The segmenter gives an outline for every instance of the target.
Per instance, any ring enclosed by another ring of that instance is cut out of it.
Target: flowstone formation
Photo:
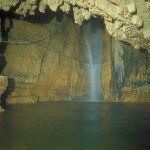
[[[16,14],[19,14],[24,16],[29,15],[33,15],[37,12],[35,11],[38,10],[43,13],[45,13],[45,11],[48,7],[53,11],[57,11],[58,8],[62,10],[64,12],[69,13],[72,9],[74,14],[75,23],[81,25],[84,20],[87,20],[92,16],[96,17],[99,16],[103,17],[105,22],[106,28],[110,35],[120,40],[125,41],[133,45],[135,49],[139,49],[141,47],[147,49],[150,53],[150,26],[149,28],[150,20],[150,1],[148,0],[142,0],[138,1],[134,0],[4,0],[0,0],[0,9],[7,11],[8,11],[12,8],[16,8],[12,10],[14,10]]]

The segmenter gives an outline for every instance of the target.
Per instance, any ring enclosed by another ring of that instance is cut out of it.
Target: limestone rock
[[[150,9],[150,1],[146,1],[146,5],[148,9],[149,11]]]
[[[114,4],[119,5],[120,4],[120,0],[107,0]]]
[[[8,80],[6,76],[0,76],[0,94],[1,96],[6,89],[8,85]]]
[[[77,0],[79,1],[71,0],[39,0],[39,2],[36,0],[23,0],[25,1],[17,0],[0,0],[0,9],[7,11],[13,6],[17,6],[15,13],[25,16],[29,14],[30,15],[34,15],[37,8],[40,12],[45,13],[46,8],[48,7],[53,11],[57,11],[58,7],[64,11],[64,12],[69,13],[70,7],[71,6],[73,6],[73,8],[75,23],[81,25],[83,21],[88,19],[92,16],[99,16],[103,17],[106,25],[106,29],[108,30],[109,34],[118,39],[121,40],[125,41],[129,43],[135,47],[137,47],[137,42],[139,43],[139,47],[147,48],[150,53],[150,49],[149,42],[150,44],[150,39],[148,38],[150,34],[146,36],[143,35],[144,31],[149,29],[150,19],[149,21],[150,15],[149,10],[150,2],[142,0],[143,1],[137,1],[133,0],[129,2],[128,0]],[[137,31],[141,33],[136,36]],[[119,24],[123,25],[119,29]],[[110,28],[110,24],[114,24],[112,25],[111,26],[111,31]],[[133,39],[133,33],[135,33]],[[132,17],[133,13],[135,15]],[[133,32],[128,32],[128,31],[132,31]],[[115,24],[117,21],[117,25]],[[134,24],[135,28],[133,26]],[[117,31],[116,29],[117,26]]]
[[[138,28],[141,28],[143,26],[143,22],[141,18],[137,15],[134,15],[132,19],[132,23]]]
[[[0,100],[1,100],[1,96],[6,89],[8,85],[8,78],[5,76],[0,76]],[[0,112],[1,112],[5,111],[0,105]],[[2,101],[0,101],[0,102],[1,102]]]
[[[70,9],[70,5],[69,4],[65,2],[61,7],[60,7],[63,12],[69,13]]]
[[[149,1],[143,0],[131,0],[133,1],[125,0],[45,0],[31,0],[0,0],[0,9],[7,11],[13,6],[17,6],[15,12],[23,16],[30,15],[34,15],[38,10],[44,13],[48,7],[53,11],[57,11],[59,7],[64,12],[69,13],[71,6],[73,10],[75,23],[81,25],[84,20],[87,20],[91,17],[101,16],[104,20],[106,29],[111,36],[122,41],[129,42],[133,46],[129,46],[126,44],[122,44],[117,40],[106,38],[104,48],[105,49],[102,68],[103,68],[102,78],[104,78],[103,82],[104,98],[107,100],[128,102],[143,101],[149,101],[150,94],[149,90],[150,72],[149,66],[150,62],[150,55],[148,51],[150,52],[150,25]],[[8,44],[5,54],[7,61],[7,65],[3,71],[4,73],[15,80],[15,84],[8,87],[11,92],[8,102],[31,102],[53,100],[70,100],[76,98],[84,98],[87,94],[87,74],[85,57],[87,57],[83,51],[82,42],[79,26],[76,26],[69,21],[64,19],[60,24],[53,20],[52,23],[49,23],[40,25],[28,23],[24,21],[14,20],[14,28],[11,29],[9,35],[9,40],[17,41],[18,39],[27,44],[25,45],[14,45]],[[58,31],[58,33],[51,38],[44,39],[39,42],[38,39],[47,36],[51,31]],[[32,43],[33,40],[37,42]],[[20,33],[16,30],[19,29]],[[110,41],[114,41],[111,44]]]
[[[4,112],[5,111],[0,105],[0,112]]]
[[[69,100],[78,98],[79,99],[86,97],[87,93],[87,76],[86,61],[86,57],[81,38],[80,27],[73,22],[73,21],[68,19],[64,16],[61,23],[57,22],[55,18],[50,22],[52,23],[44,24],[44,26],[41,18],[41,25],[34,24],[21,20],[13,20],[14,28],[12,28],[9,34],[10,36],[9,40],[18,41],[26,41],[26,45],[22,44],[18,45],[8,45],[5,54],[7,64],[3,71],[3,73],[14,79],[15,83],[11,83],[8,87],[8,91],[12,91],[7,99],[7,103],[34,103],[37,101],[42,101]],[[50,34],[54,35],[50,37],[41,41],[37,40],[45,36],[45,37]],[[33,43],[29,41],[36,41]]]
[[[131,3],[127,5],[128,11],[132,14],[136,12],[136,7],[134,3]]]
[[[150,87],[149,83],[150,79],[149,73],[150,75],[150,66],[149,68],[150,61],[150,53],[147,52],[147,50],[139,49],[135,50],[132,46],[126,43],[122,42],[119,41],[111,37],[105,32],[104,35],[104,46],[102,61],[103,61],[102,66],[102,84],[104,99],[107,101],[114,101],[119,102],[117,101],[128,102],[150,102]]]

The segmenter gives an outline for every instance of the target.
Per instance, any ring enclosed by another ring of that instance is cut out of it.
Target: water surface
[[[115,103],[81,102],[44,102],[46,103],[11,105],[9,106],[6,112],[0,113],[0,150],[150,150],[150,104]]]

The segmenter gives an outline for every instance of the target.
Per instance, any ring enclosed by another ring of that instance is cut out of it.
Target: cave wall
[[[150,101],[150,53],[145,49],[138,49],[137,51],[130,45],[126,43],[121,43],[121,46],[123,50],[122,61],[123,59],[124,71],[124,76],[123,85],[124,85],[121,92],[122,92],[122,100],[127,102],[130,101],[143,102]]]
[[[103,33],[103,44],[102,59],[102,64],[101,79],[102,86],[103,96],[104,100],[109,101],[111,101],[113,97],[112,93],[113,95],[110,85],[112,76],[112,72],[113,70],[111,64],[112,63],[111,60],[111,45],[110,41],[111,37],[110,36],[106,30],[104,30]]]
[[[9,86],[5,94],[7,94],[7,103],[24,103],[42,101],[57,100],[61,100],[84,99],[87,94],[87,74],[85,62],[86,58],[85,52],[83,49],[83,44],[81,38],[80,27],[73,22],[70,18],[64,16],[61,18],[53,17],[51,21],[47,21],[38,23],[34,20],[35,24],[28,22],[32,20],[31,18],[28,18],[29,21],[20,20],[12,19],[13,25],[8,34],[10,43],[8,44],[4,54],[6,60],[6,64],[4,68],[2,73],[8,77]],[[40,18],[43,19],[43,17]]]
[[[150,101],[150,55],[147,50],[142,48],[137,50],[134,49],[134,47],[127,43],[119,41],[119,40],[113,38],[113,37],[109,36],[107,32],[104,32],[104,46],[103,55],[102,76],[102,82],[104,99],[107,101],[128,102],[146,102]]]
[[[84,100],[87,96],[88,86],[87,71],[87,57],[85,53],[86,52],[80,27],[73,22],[71,18],[65,15],[60,16],[45,14],[40,16],[28,17],[24,19],[13,19],[10,21],[7,17],[5,21],[7,39],[10,43],[1,43],[1,50],[5,54],[0,55],[1,67],[0,67],[2,74],[8,76],[8,87],[5,93],[8,103],[24,103],[41,101],[62,100],[75,100],[73,99]],[[136,50],[130,45],[113,38],[108,33],[104,27],[103,36],[103,48],[101,72],[102,88],[104,101],[121,102],[145,102],[150,101],[150,54],[147,50],[143,48]]]

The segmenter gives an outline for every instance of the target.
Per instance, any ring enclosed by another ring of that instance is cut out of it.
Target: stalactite
[[[69,13],[71,7],[74,7],[73,8],[75,23],[81,25],[84,20],[88,20],[91,16],[95,16],[93,17],[99,16],[104,17],[105,25],[106,23],[106,28],[110,35],[120,40],[125,41],[131,43],[137,50],[141,47],[146,48],[150,53],[150,33],[149,24],[150,12],[149,14],[150,6],[150,2],[149,0],[145,0],[137,1],[133,0],[129,2],[128,0],[100,0],[102,1],[96,0],[77,0],[79,1],[71,0],[4,0],[0,0],[0,9],[7,11],[11,9],[11,8],[15,6],[18,7],[15,12],[20,15],[26,16],[27,15],[34,15],[36,10],[38,10],[43,13],[45,13],[46,8],[50,7],[49,8],[53,11],[57,11],[58,7],[59,8],[64,12]]]

